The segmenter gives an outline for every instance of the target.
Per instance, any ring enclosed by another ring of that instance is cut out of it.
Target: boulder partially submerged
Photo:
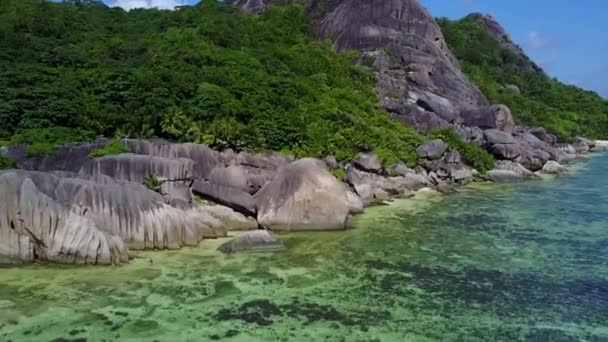
[[[249,251],[257,252],[262,251],[266,252],[271,251],[278,251],[286,249],[284,245],[274,234],[266,230],[256,230],[243,233],[223,244],[217,249],[224,254],[231,254],[236,252]]]

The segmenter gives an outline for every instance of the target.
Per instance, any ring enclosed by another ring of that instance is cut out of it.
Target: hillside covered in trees
[[[52,2],[40,0],[5,0],[0,2],[0,120],[0,145],[29,144],[29,153],[43,155],[52,153],[54,145],[91,140],[98,136],[144,138],[158,137],[178,141],[205,143],[217,148],[278,150],[298,156],[336,156],[339,161],[352,158],[360,151],[374,151],[386,165],[401,160],[413,166],[418,158],[415,149],[426,138],[409,127],[393,121],[379,105],[374,89],[376,81],[371,71],[356,65],[356,53],[336,53],[329,42],[314,40],[311,20],[302,5],[274,6],[257,16],[252,16],[231,5],[209,1],[171,11],[154,9],[125,11],[119,8],[110,8],[95,0]],[[538,70],[521,68],[512,52],[501,47],[472,16],[459,21],[439,20],[447,41],[465,71],[492,103],[504,103],[510,107],[519,123],[534,126],[543,126],[567,140],[579,135],[604,138],[608,130],[608,102],[593,93],[559,83]],[[492,159],[482,149],[453,141],[466,158],[480,170],[491,168]]]
[[[550,78],[516,47],[512,49],[507,48],[498,41],[511,40],[507,37],[492,37],[488,29],[480,19],[487,19],[477,13],[456,21],[443,18],[438,20],[450,48],[458,59],[464,72],[480,89],[492,103],[502,103],[510,107],[517,121],[522,124],[544,127],[566,140],[579,136],[603,138],[608,137],[608,101],[593,92],[584,90],[574,86],[564,84],[555,79]]]
[[[330,43],[312,39],[310,23],[302,6],[275,7],[260,16],[250,16],[236,7],[211,1],[173,11],[135,10],[128,12],[93,1],[61,4],[38,0],[7,0],[0,3],[0,59],[4,61],[0,67],[0,139],[8,143],[28,143],[41,146],[33,151],[48,151],[48,145],[90,139],[98,136],[161,137],[179,141],[203,142],[218,147],[282,150],[297,155],[322,156],[332,154],[339,159],[351,158],[360,150],[373,150],[386,162],[402,160],[414,163],[416,156],[414,148],[421,140],[414,131],[391,120],[377,105],[372,74],[353,63],[354,54],[333,52]]]

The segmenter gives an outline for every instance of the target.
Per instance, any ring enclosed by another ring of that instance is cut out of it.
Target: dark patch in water
[[[254,323],[263,326],[267,326],[273,323],[273,319],[284,317],[300,320],[304,320],[303,324],[308,324],[319,321],[336,322],[346,326],[356,326],[365,327],[369,324],[386,321],[390,318],[390,313],[387,311],[374,312],[370,311],[351,313],[344,313],[329,305],[306,302],[301,302],[295,299],[292,303],[279,305],[265,299],[263,300],[256,300],[245,303],[236,309],[222,309],[217,313],[216,318],[221,321],[234,320],[239,320],[249,323]]]
[[[373,271],[365,276],[369,284],[365,290],[369,290],[369,285],[376,288],[372,293],[384,297],[407,297],[406,284],[412,284],[429,294],[440,298],[456,306],[460,300],[472,304],[477,304],[487,310],[502,316],[511,316],[516,313],[525,314],[537,310],[547,310],[561,315],[562,320],[577,322],[604,322],[608,320],[608,281],[603,279],[584,278],[562,283],[528,273],[507,274],[498,271],[469,268],[457,271],[439,267],[432,268],[410,263],[389,263],[379,260],[366,261],[366,266]],[[388,273],[372,274],[374,270],[380,270]]]

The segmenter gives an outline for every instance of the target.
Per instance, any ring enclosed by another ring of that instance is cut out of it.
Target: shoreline
[[[365,207],[363,212],[349,216],[345,230],[289,231],[274,232],[278,238],[287,241],[293,238],[297,239],[320,235],[331,235],[338,236],[338,239],[345,238],[354,232],[370,212],[369,209],[381,207],[386,208],[397,206],[402,209],[406,208],[413,211],[424,210],[426,206],[441,202],[449,196],[461,192],[492,191],[499,187],[507,189],[512,189],[514,185],[520,185],[549,182],[570,177],[579,172],[584,171],[585,164],[590,160],[608,154],[608,150],[588,154],[582,159],[567,164],[569,174],[560,176],[545,174],[538,178],[526,180],[520,182],[500,183],[489,181],[475,181],[457,188],[452,193],[443,193],[434,189],[426,187],[415,191],[411,196],[399,198],[395,197],[381,203],[373,203]],[[15,265],[4,265],[1,269],[26,269],[39,268],[43,270],[50,269],[61,270],[97,268],[101,266],[106,266],[113,269],[130,268],[136,269],[145,267],[148,262],[152,266],[159,260],[171,255],[183,256],[194,255],[205,258],[212,258],[218,262],[227,258],[245,258],[249,255],[253,254],[257,256],[266,255],[279,255],[289,252],[289,247],[281,251],[248,251],[225,255],[217,249],[222,245],[247,231],[229,231],[227,236],[210,239],[205,239],[196,246],[183,247],[177,250],[133,250],[133,258],[129,263],[109,265],[88,265],[49,263],[38,262],[29,264]]]

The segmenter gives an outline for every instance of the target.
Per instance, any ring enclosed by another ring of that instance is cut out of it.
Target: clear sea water
[[[142,253],[129,265],[117,267],[74,267],[41,265],[0,269],[0,341],[414,341],[608,341],[608,154],[577,165],[570,177],[511,185],[478,185],[455,194],[396,201],[392,205],[371,208],[353,221],[353,229],[343,232],[281,234],[288,247],[286,252],[224,256],[214,251],[223,240],[206,241],[194,249]]]

